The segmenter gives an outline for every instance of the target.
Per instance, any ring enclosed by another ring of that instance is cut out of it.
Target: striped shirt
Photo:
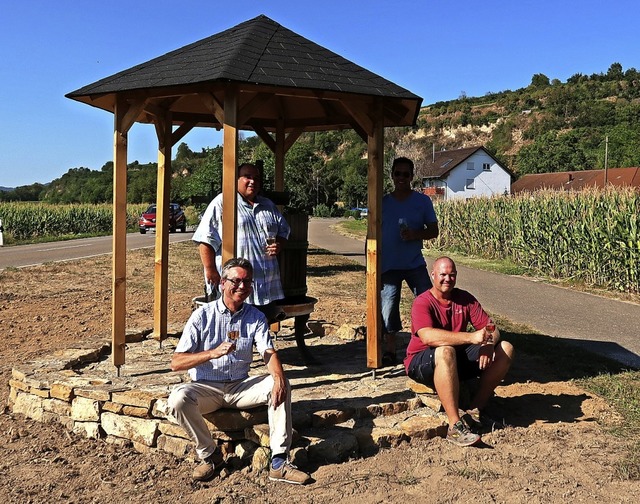
[[[253,206],[238,194],[237,207],[237,251],[236,256],[249,260],[253,267],[253,290],[246,302],[253,305],[264,305],[284,297],[281,283],[277,256],[269,256],[265,254],[267,232],[274,232],[278,236],[287,239],[291,230],[288,224],[273,202],[263,196],[257,196]],[[193,241],[210,245],[216,253],[216,267],[220,273],[222,266],[222,194],[218,194],[208,206],[193,236]]]
[[[212,359],[189,370],[188,373],[193,381],[205,381],[226,382],[245,379],[248,375],[253,358],[253,349],[254,343],[259,354],[263,357],[266,350],[274,348],[268,325],[264,314],[252,306],[245,303],[240,310],[232,314],[220,299],[204,305],[193,312],[186,324],[181,337],[174,352],[182,352],[195,353],[213,349],[228,340],[227,335],[230,330],[235,330],[239,332],[235,351],[217,359]]]

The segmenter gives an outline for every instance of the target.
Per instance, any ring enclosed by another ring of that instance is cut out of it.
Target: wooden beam
[[[361,138],[364,142],[368,143],[369,136],[366,131],[362,128],[360,126],[354,119],[352,122],[352,128]]]
[[[190,131],[198,124],[191,122],[188,123],[184,123],[177,128],[177,129],[173,131],[171,138],[171,146],[173,146],[179,141]]]
[[[272,152],[275,152],[276,146],[276,142],[272,136],[262,127],[259,126],[254,128],[254,130],[259,137]]]
[[[381,284],[381,274],[380,270],[381,260],[380,252],[382,196],[383,182],[384,136],[382,100],[378,100],[374,107],[374,115],[372,133],[368,140],[368,225],[366,246],[367,258],[366,282],[367,306],[367,367],[372,368],[379,368],[381,364],[382,348],[382,325],[380,296]]]
[[[220,124],[224,124],[225,109],[225,105],[220,103],[216,97],[212,93],[199,93],[200,98],[207,109],[216,119]],[[225,102],[226,100],[226,94],[225,96]]]
[[[130,118],[132,114],[128,114],[130,107],[124,99],[118,99],[114,115],[114,164],[113,187],[113,228],[112,251],[112,364],[117,367],[119,376],[120,367],[125,361],[126,323],[126,205],[127,183],[127,132],[132,123],[125,121],[125,116]]]
[[[351,102],[347,100],[343,100],[341,103],[361,128],[366,132],[368,136],[374,136],[373,132],[374,122],[368,114],[368,110],[364,109],[362,103],[358,102]],[[383,120],[382,112],[380,112],[380,116]]]
[[[257,93],[254,97],[250,99],[248,103],[244,105],[238,114],[237,125],[242,125],[249,121],[249,120],[257,110],[261,107],[271,99],[271,95],[264,93]]]
[[[136,121],[141,112],[143,111],[147,102],[146,98],[141,100],[137,100],[130,104],[127,111],[120,120],[120,126],[123,131],[128,132],[129,130]]]
[[[169,214],[171,175],[172,122],[170,112],[166,111],[164,117],[156,117],[156,130],[158,134],[158,163],[156,205],[156,226],[154,272],[154,327],[152,336],[160,342],[167,337],[168,289],[169,235]]]
[[[238,167],[237,163],[238,145],[238,95],[235,87],[229,86],[225,94],[224,111],[223,142],[223,178],[222,191],[223,195],[222,240],[222,263],[236,256],[237,248],[237,177]]]
[[[284,144],[285,154],[289,150],[304,131],[303,128],[297,128],[293,130],[289,132],[289,133],[286,137]]]

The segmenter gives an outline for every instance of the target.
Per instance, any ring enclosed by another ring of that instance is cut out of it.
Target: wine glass
[[[233,350],[235,353],[235,347],[237,339],[238,341],[240,331],[239,330],[238,326],[234,325],[230,325],[230,326],[227,333],[227,340],[234,345],[234,350]]]
[[[496,326],[493,320],[491,319],[490,318],[485,327],[485,329],[486,333],[490,333],[488,335],[487,342],[493,342],[493,334],[496,330]]]
[[[404,240],[404,232],[408,230],[409,229],[407,221],[405,218],[399,218],[398,223],[400,231],[401,238]]]
[[[269,230],[266,234],[267,254],[269,254],[269,252],[268,248],[276,243],[276,233]]]

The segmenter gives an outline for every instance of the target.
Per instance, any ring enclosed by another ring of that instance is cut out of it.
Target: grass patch
[[[352,219],[341,221],[335,225],[335,229],[341,234],[359,239],[365,239],[367,233],[368,221],[365,219],[358,220]]]
[[[453,251],[430,248],[426,248],[423,253],[429,257],[436,258],[445,255],[452,258],[457,264],[481,270],[495,272],[510,275],[524,275],[527,273],[526,269],[507,260],[502,260],[488,259],[479,257],[467,256],[461,255]]]
[[[4,243],[5,246],[11,246],[32,244],[47,243],[61,241],[66,241],[84,238],[90,238],[100,236],[107,236],[113,234],[109,230],[108,232],[98,233],[85,233],[61,235],[49,236],[43,236],[29,239],[17,240],[10,236]]]
[[[628,439],[628,448],[617,463],[615,468],[617,477],[623,480],[640,480],[640,370],[629,370],[620,363],[577,346],[575,342],[536,333],[522,325],[513,323],[499,316],[493,318],[498,325],[503,339],[510,341],[515,347],[517,353],[526,353],[540,361],[540,371],[546,379],[561,381],[573,381],[581,388],[604,399],[624,419],[621,424],[603,426],[613,435]]]
[[[640,480],[640,371],[628,371],[618,374],[604,373],[594,377],[578,380],[579,385],[605,399],[608,403],[613,405],[617,412],[621,414],[624,420],[621,424],[609,428],[613,435],[629,438],[629,446],[628,451],[625,455],[616,465],[616,475],[623,480]]]
[[[472,467],[456,465],[448,467],[448,475],[456,476],[472,480],[476,482],[480,482],[497,479],[499,475],[495,471],[480,467]]]
[[[400,485],[409,486],[415,485],[419,483],[420,481],[421,480],[412,473],[408,472],[404,472],[400,474],[399,473],[397,481]]]

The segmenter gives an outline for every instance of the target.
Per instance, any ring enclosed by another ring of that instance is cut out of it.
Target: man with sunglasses
[[[245,259],[235,258],[226,262],[222,268],[220,281],[221,297],[215,301],[204,305],[193,312],[184,329],[171,361],[171,371],[188,371],[192,381],[178,386],[171,392],[168,402],[174,417],[194,441],[197,454],[202,462],[194,469],[193,478],[200,481],[211,479],[215,472],[215,460],[221,457],[203,416],[222,408],[248,409],[267,404],[272,458],[269,474],[271,480],[303,485],[310,481],[309,475],[298,469],[287,460],[292,440],[291,388],[272,342],[267,321],[263,313],[245,302],[252,290],[253,270],[251,263]],[[269,374],[249,376],[254,345],[264,360]]]
[[[431,285],[425,260],[422,254],[423,241],[437,237],[439,233],[437,220],[431,199],[427,196],[412,189],[411,184],[414,174],[414,163],[406,157],[398,157],[393,161],[391,172],[394,190],[382,198],[382,278],[381,305],[384,328],[385,349],[382,360],[384,366],[394,365],[398,362],[396,354],[396,333],[402,329],[399,309],[402,285],[404,280],[413,293],[414,297],[429,289]]]
[[[262,187],[262,172],[255,164],[243,163],[238,168],[237,190],[239,197],[237,201],[237,256],[247,258],[254,267],[254,278],[253,291],[246,301],[264,312],[269,322],[281,319],[284,314],[275,302],[284,297],[277,257],[291,232],[288,224],[274,203],[267,198],[259,194]],[[216,297],[220,280],[220,269],[222,265],[222,215],[223,201],[222,194],[218,194],[208,206],[191,240],[197,243],[204,271],[206,289],[209,301]],[[275,236],[275,243],[267,244],[268,235]]]

